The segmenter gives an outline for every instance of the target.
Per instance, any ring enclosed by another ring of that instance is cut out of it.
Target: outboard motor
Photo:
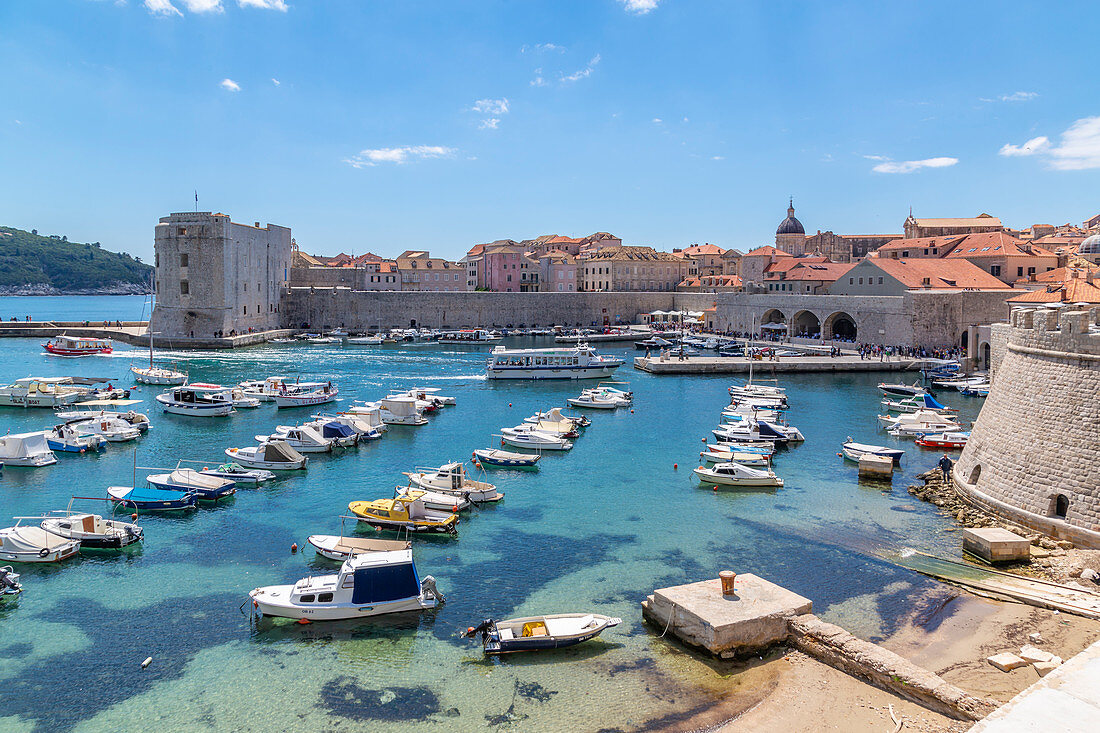
[[[444,603],[446,598],[438,591],[434,577],[428,574],[421,579],[421,588],[424,595],[432,597],[440,603]]]
[[[14,579],[18,577],[10,566],[0,568],[0,594],[16,594],[22,592],[22,586]]]
[[[490,618],[483,621],[482,623],[475,627],[468,627],[463,635],[470,639],[475,638],[478,633],[482,633],[483,637],[488,635],[494,624],[494,620]]]

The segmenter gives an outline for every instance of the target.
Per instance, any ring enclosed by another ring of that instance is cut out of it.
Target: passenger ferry
[[[63,334],[43,344],[43,348],[52,355],[73,357],[100,354],[112,354],[112,343],[109,339],[87,338],[75,338]]]
[[[602,378],[610,376],[615,369],[623,364],[623,360],[613,357],[599,355],[586,344],[579,344],[572,348],[528,349],[507,350],[502,346],[495,347],[487,366],[487,376],[491,379],[579,379]]]
[[[503,336],[496,332],[483,329],[478,329],[474,330],[447,331],[441,333],[438,343],[443,344],[472,344],[479,345],[495,343],[502,340]]]

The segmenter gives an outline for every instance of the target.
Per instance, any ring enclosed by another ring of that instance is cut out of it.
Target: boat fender
[[[310,619],[301,618],[297,620],[297,623],[301,625],[306,625],[311,623]]]
[[[630,411],[630,414],[634,414],[634,410],[632,408]]]
[[[136,512],[131,514],[131,519],[136,522],[138,517],[138,515]]]
[[[43,548],[38,552],[38,556],[41,558],[46,558],[49,554],[50,552],[48,548]]]
[[[298,549],[298,545],[296,543],[292,543],[291,548],[290,547],[291,551],[292,554],[296,553]]]
[[[701,439],[701,442],[705,443],[707,439],[705,437]]]
[[[843,456],[842,455],[842,453],[838,452],[836,455],[839,457]]]
[[[154,658],[150,656],[145,659],[141,664],[141,669],[145,669],[150,665]]]

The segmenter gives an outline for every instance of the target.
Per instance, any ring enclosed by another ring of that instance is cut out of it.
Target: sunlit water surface
[[[494,471],[490,478],[507,494],[502,503],[464,515],[457,538],[414,538],[418,571],[435,576],[448,602],[435,612],[350,623],[299,625],[265,620],[257,628],[240,608],[251,588],[338,569],[311,552],[289,553],[311,533],[338,533],[348,501],[390,496],[405,470],[469,457],[472,449],[497,444],[492,434],[579,392],[578,383],[488,382],[484,377],[485,350],[411,344],[385,347],[269,346],[226,352],[173,352],[196,380],[227,383],[279,374],[337,381],[345,404],[417,385],[436,386],[458,401],[419,428],[392,427],[384,439],[331,456],[314,456],[305,475],[287,476],[186,516],[147,516],[145,546],[117,553],[94,552],[56,567],[22,567],[25,594],[0,609],[0,729],[75,730],[159,729],[440,730],[564,730],[637,729],[658,720],[667,726],[720,698],[730,687],[713,666],[673,645],[642,624],[639,603],[655,588],[713,577],[719,569],[754,572],[814,600],[815,612],[870,639],[888,634],[932,582],[874,557],[879,548],[907,546],[954,553],[957,540],[931,506],[912,500],[904,488],[939,458],[877,430],[879,375],[802,375],[783,378],[791,402],[790,418],[808,441],[781,454],[774,464],[787,485],[773,493],[714,492],[698,488],[690,472],[727,399],[728,377],[654,377],[624,367],[618,371],[635,392],[634,411],[598,412],[572,452],[545,456],[537,473]],[[102,496],[107,485],[129,483],[137,466],[172,467],[181,457],[219,463],[226,447],[252,444],[254,435],[308,416],[308,411],[276,410],[271,403],[221,419],[163,415],[153,399],[156,387],[135,387],[154,426],[137,444],[111,446],[101,455],[60,454],[58,465],[39,469],[6,467],[0,480],[0,517],[63,509],[72,495]],[[456,635],[481,619],[561,611],[592,611],[621,617],[624,623],[593,642],[559,652],[486,661],[478,645]],[[130,385],[128,367],[146,354],[123,345],[111,356],[75,360],[46,357],[35,339],[0,341],[0,377],[7,380],[29,375],[96,375]],[[857,483],[855,467],[836,456],[847,434],[861,441],[904,446],[908,453],[891,489]],[[0,408],[4,431],[41,430],[53,424],[49,411]],[[973,420],[979,403],[953,394],[945,398]],[[633,357],[632,349],[600,349]]]

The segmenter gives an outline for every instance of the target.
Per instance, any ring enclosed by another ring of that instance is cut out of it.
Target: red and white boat
[[[915,440],[915,444],[925,448],[954,449],[961,449],[965,446],[970,435],[970,432],[944,432],[942,433],[932,433],[921,435]]]
[[[43,348],[50,354],[61,356],[74,357],[98,354],[112,354],[112,343],[109,339],[87,338],[81,338],[71,337],[63,334],[43,344]]]

